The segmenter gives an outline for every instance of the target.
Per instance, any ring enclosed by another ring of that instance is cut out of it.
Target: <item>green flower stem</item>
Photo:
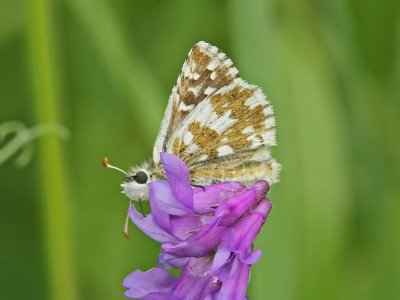
[[[61,139],[55,135],[44,135],[39,142],[39,175],[42,193],[42,212],[45,247],[45,254],[47,261],[49,284],[50,284],[49,299],[72,300],[77,299],[74,272],[74,262],[72,254],[72,241],[69,222],[70,221],[67,180],[66,181],[65,163],[62,152]],[[38,123],[60,123],[57,111],[60,99],[57,93],[58,82],[54,61],[54,41],[51,35],[55,25],[51,19],[52,15],[50,4],[55,2],[43,0],[27,1],[27,22],[32,81],[34,90],[34,100],[35,118]]]

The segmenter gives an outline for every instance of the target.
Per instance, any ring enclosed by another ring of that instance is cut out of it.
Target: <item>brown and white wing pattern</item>
[[[205,98],[185,119],[179,128],[172,135],[167,144],[167,152],[172,153],[182,158],[186,163],[191,171],[191,177],[199,184],[230,180],[239,180],[246,183],[251,183],[259,179],[266,179],[271,183],[276,181],[280,166],[271,158],[269,147],[275,145],[275,119],[272,108],[259,87],[247,84],[240,78],[236,78],[232,83],[221,88],[213,94]]]
[[[201,41],[195,45],[190,52],[170,97],[166,114],[153,153],[155,163],[159,162],[159,152],[166,152],[174,154],[183,159],[190,169],[193,184],[206,184],[219,181],[232,180],[238,180],[248,184],[260,179],[266,179],[271,183],[277,181],[279,170],[279,164],[271,158],[269,147],[275,145],[275,119],[272,107],[259,87],[247,83],[239,77],[238,71],[228,57],[216,47]]]
[[[183,65],[181,73],[178,78],[177,82],[172,91],[169,99],[168,104],[160,130],[153,149],[153,159],[155,164],[159,164],[159,152],[168,152],[167,144],[174,132],[180,128],[184,119],[206,98],[222,87],[226,86],[232,83],[234,79],[238,77],[238,70],[233,66],[233,62],[223,53],[216,47],[205,42],[198,42],[190,51],[186,60]]]

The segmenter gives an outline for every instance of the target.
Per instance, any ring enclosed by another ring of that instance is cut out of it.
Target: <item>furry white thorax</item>
[[[122,193],[124,193],[130,200],[135,201],[144,200],[148,200],[149,186],[149,182],[154,181],[152,174],[148,171],[149,163],[145,163],[138,167],[134,167],[127,173],[131,176],[120,185],[123,189]],[[148,177],[148,182],[141,184],[135,181],[133,177],[138,171],[142,171],[146,173]]]

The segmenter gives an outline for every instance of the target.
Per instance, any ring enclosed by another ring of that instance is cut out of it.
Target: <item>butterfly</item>
[[[231,59],[217,47],[202,41],[195,44],[190,51],[184,63],[176,84],[172,90],[165,113],[153,150],[153,160],[132,169],[127,173],[124,181],[121,185],[126,196],[132,200],[148,199],[149,182],[160,179],[165,179],[165,175],[160,159],[160,153],[165,152],[176,155],[182,159],[188,167],[192,186],[202,186],[225,181],[239,181],[247,185],[251,184],[260,179],[266,179],[270,184],[277,181],[280,169],[279,163],[271,156],[270,147],[276,145],[275,130],[275,119],[273,109],[266,97],[258,86],[246,83],[240,76]],[[109,164],[105,158],[104,166],[121,170]]]

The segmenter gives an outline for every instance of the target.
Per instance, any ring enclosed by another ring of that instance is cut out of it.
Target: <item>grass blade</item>
[[[60,137],[53,135],[46,135],[41,138],[39,144],[39,175],[42,193],[41,201],[45,242],[45,254],[47,258],[50,295],[49,299],[68,300],[77,300],[74,271],[74,261],[72,253],[72,240],[70,226],[68,187]],[[31,64],[32,81],[34,92],[34,100],[35,118],[38,123],[48,122],[53,123],[59,123],[58,109],[60,98],[58,92],[59,83],[57,79],[56,67],[54,61],[55,53],[53,36],[55,29],[55,24],[52,19],[52,9],[49,1],[43,0],[33,1],[27,1],[28,22],[27,22],[29,45],[29,56]]]

